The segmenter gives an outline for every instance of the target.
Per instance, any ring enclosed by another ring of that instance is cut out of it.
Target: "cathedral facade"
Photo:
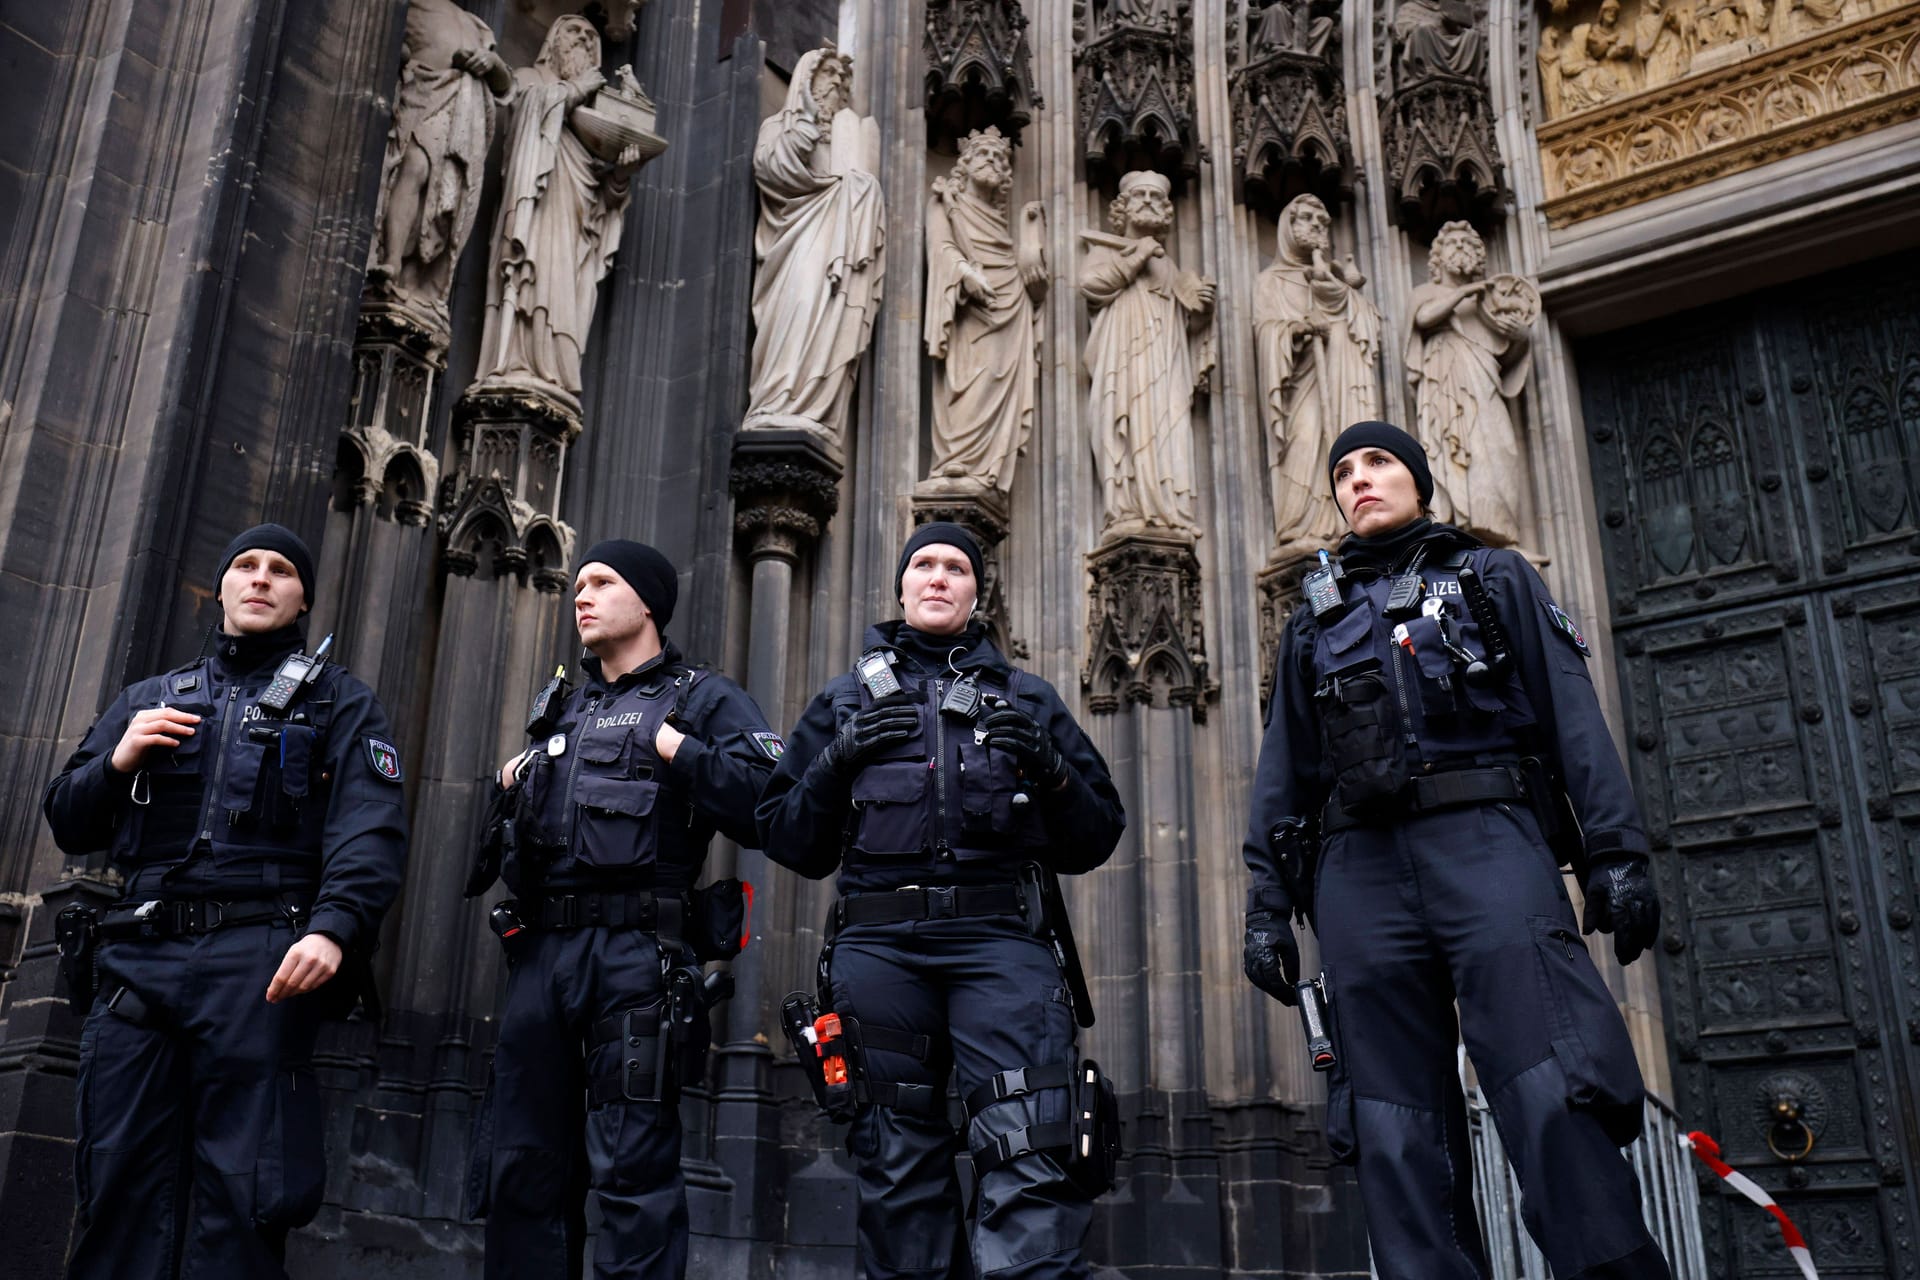
[[[1382,416],[1419,434],[1439,482],[1438,514],[1532,558],[1594,647],[1593,674],[1641,798],[1668,920],[1657,959],[1624,972],[1599,950],[1652,1088],[1683,1129],[1703,1129],[1794,1215],[1826,1277],[1920,1277],[1920,398],[1920,2],[1905,0],[601,0],[0,0],[0,60],[14,124],[0,149],[0,779],[0,1231],[24,1275],[55,1275],[69,1239],[76,1023],[57,994],[51,918],[65,903],[111,899],[113,872],[59,855],[38,814],[43,787],[116,689],[193,658],[217,613],[207,579],[233,531],[267,518],[299,530],[320,557],[312,633],[385,699],[402,750],[413,836],[407,881],[376,960],[386,1017],[335,1026],[322,1044],[330,1159],[327,1205],[291,1248],[296,1276],[477,1277],[480,1231],[465,1215],[468,1151],[505,970],[482,903],[460,897],[493,770],[517,749],[532,693],[573,652],[567,598],[576,550],[608,536],[653,542],[683,570],[673,639],[742,682],[781,727],[855,657],[867,622],[894,616],[893,558],[916,522],[960,520],[989,548],[983,605],[1005,650],[1065,693],[1115,771],[1131,822],[1118,854],[1067,890],[1099,1017],[1082,1044],[1120,1088],[1127,1157],[1095,1220],[1091,1257],[1127,1276],[1366,1275],[1367,1243],[1352,1185],[1319,1138],[1322,1092],[1296,1022],[1241,977],[1242,838],[1272,656],[1304,568],[1341,530],[1325,486],[1324,451],[1346,422]],[[847,1275],[853,1266],[853,1168],[783,1045],[780,998],[810,984],[831,892],[728,845],[708,865],[756,884],[754,924],[704,1082],[683,1098],[696,1274]],[[1791,1275],[1768,1219],[1709,1180],[1696,1184],[1705,1275]]]

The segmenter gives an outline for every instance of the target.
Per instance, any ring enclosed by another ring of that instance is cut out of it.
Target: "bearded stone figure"
[[[505,177],[492,250],[479,380],[469,392],[531,391],[576,418],[580,412],[581,358],[596,305],[598,285],[609,269],[620,241],[629,194],[629,175],[653,151],[639,141],[624,141],[609,159],[601,132],[581,133],[604,118],[580,112],[604,86],[599,36],[586,18],[560,17],[550,28],[534,66],[515,71],[515,95],[505,148]]]
[[[1026,205],[1017,234],[1009,214],[1012,168],[1011,145],[995,127],[970,133],[961,141],[959,159],[947,179],[935,181],[926,222],[928,277],[924,340],[935,365],[932,404],[934,459],[922,491],[963,492],[987,489],[1010,493],[1015,460],[1030,436],[1037,405],[1040,303],[1048,288],[1043,209],[1037,202]]]
[[[369,298],[396,304],[437,338],[436,346],[444,348],[450,326],[447,305],[453,267],[474,226],[496,106],[508,103],[513,85],[512,73],[496,52],[493,31],[451,0],[417,0],[408,7],[402,46],[402,64],[386,146],[366,290]]]
[[[1109,214],[1114,233],[1081,232],[1091,247],[1082,272],[1081,289],[1094,313],[1084,358],[1092,383],[1087,416],[1103,495],[1106,537],[1142,532],[1195,535],[1195,475],[1191,417],[1193,392],[1208,366],[1193,353],[1193,336],[1207,324],[1214,305],[1214,282],[1178,268],[1166,255],[1161,241],[1173,219],[1169,179],[1155,172],[1135,171],[1124,175]]]
[[[756,327],[747,429],[797,427],[819,432],[836,445],[844,432],[858,361],[870,342],[884,280],[884,196],[874,172],[879,154],[878,122],[848,109],[852,61],[828,45],[800,57],[782,110],[761,123],[752,165],[763,202],[755,239],[757,269],[750,303]]]
[[[1429,258],[1430,281],[1415,289],[1407,365],[1416,400],[1419,433],[1433,466],[1436,517],[1466,527],[1494,546],[1513,546],[1521,542],[1525,516],[1521,497],[1529,490],[1516,404],[1531,368],[1528,328],[1539,312],[1539,294],[1530,281],[1509,273],[1486,278],[1487,253],[1480,235],[1467,222],[1449,222],[1435,236]]]
[[[1351,423],[1379,418],[1378,366],[1381,334],[1381,315],[1360,291],[1366,280],[1350,256],[1339,262],[1331,261],[1330,216],[1317,196],[1297,196],[1281,213],[1276,259],[1258,277],[1254,302],[1254,324],[1263,420],[1269,431],[1269,462],[1279,561],[1331,545],[1342,530],[1342,519],[1325,483],[1325,455],[1338,433]]]

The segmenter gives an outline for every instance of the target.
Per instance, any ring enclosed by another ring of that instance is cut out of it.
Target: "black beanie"
[[[925,546],[939,544],[957,547],[966,555],[977,584],[983,584],[984,572],[982,554],[974,537],[967,529],[955,522],[935,521],[916,528],[908,539],[900,555],[896,569],[896,597],[900,596],[905,572],[914,553]]]
[[[221,581],[235,559],[247,550],[267,550],[283,555],[294,567],[301,582],[306,605],[311,606],[313,597],[314,567],[311,553],[304,541],[290,529],[274,522],[255,526],[238,535],[227,545],[214,578],[216,595]]]
[[[1333,472],[1339,460],[1355,450],[1368,447],[1379,448],[1395,456],[1413,473],[1421,504],[1430,504],[1433,496],[1434,484],[1428,461],[1419,441],[1400,427],[1383,421],[1366,421],[1351,425],[1343,431],[1333,444],[1327,459],[1329,481],[1337,494],[1337,485],[1332,484]]]
[[[654,547],[635,541],[620,538],[600,541],[588,549],[579,561],[580,567],[596,562],[608,565],[632,587],[651,612],[658,629],[664,632],[672,616],[678,593],[678,574],[671,562]]]

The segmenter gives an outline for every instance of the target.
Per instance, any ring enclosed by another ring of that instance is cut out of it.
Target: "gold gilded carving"
[[[1633,19],[1606,25],[1598,15],[1562,33],[1553,25],[1543,29],[1540,53],[1543,99],[1571,113],[1539,128],[1549,225],[1561,227],[1920,116],[1920,0],[1904,0],[1867,15],[1868,0],[1797,0],[1777,5],[1715,0],[1711,5],[1645,0]],[[1634,58],[1608,60],[1606,70],[1643,77],[1647,90],[1576,107],[1594,84],[1592,48],[1618,49],[1612,34],[1594,35],[1601,26],[1632,29]],[[1783,44],[1702,70],[1702,56],[1738,41],[1763,41],[1769,30],[1784,36]],[[1680,33],[1689,37],[1666,48],[1661,42]],[[1579,89],[1569,77],[1569,67],[1581,72]],[[1655,78],[1661,76],[1686,68],[1668,83]],[[1715,40],[1703,43],[1703,22]],[[1570,61],[1566,49],[1581,44]]]

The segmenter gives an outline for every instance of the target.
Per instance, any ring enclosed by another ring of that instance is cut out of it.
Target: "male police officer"
[[[1244,855],[1252,874],[1244,957],[1250,980],[1290,1004],[1299,960],[1287,915],[1296,909],[1315,920],[1337,1052],[1325,1131],[1336,1156],[1356,1162],[1375,1263],[1381,1277],[1460,1280],[1489,1274],[1473,1207],[1466,1115],[1454,1068],[1455,1014],[1523,1190],[1523,1218],[1560,1280],[1665,1280],[1668,1268],[1642,1222],[1634,1177],[1617,1150],[1641,1130],[1643,1087],[1625,1025],[1579,937],[1549,838],[1563,792],[1578,823],[1559,818],[1554,842],[1584,874],[1587,928],[1611,931],[1620,962],[1631,962],[1656,936],[1658,917],[1637,810],[1587,673],[1585,640],[1524,559],[1424,517],[1434,486],[1419,442],[1389,423],[1359,423],[1342,434],[1329,455],[1330,482],[1352,530],[1336,564],[1315,571],[1283,634]],[[1316,825],[1324,839],[1316,893],[1308,872]]]
[[[324,1186],[320,1097],[309,1062],[322,1002],[351,1005],[342,959],[366,955],[402,879],[405,839],[399,758],[375,695],[340,667],[302,661],[299,617],[312,600],[312,556],[294,533],[271,523],[246,531],[228,545],[215,580],[223,616],[211,656],[122,690],[48,789],[43,806],[58,845],[73,856],[105,849],[126,879],[125,896],[92,924],[99,993],[82,1035],[76,1158],[79,1216],[70,1277],[279,1277],[287,1232],[312,1220]]]
[[[490,1137],[476,1140],[487,1194],[486,1275],[517,1280],[576,1276],[585,1244],[578,1214],[582,1181],[597,1195],[603,1223],[594,1248],[598,1277],[680,1277],[685,1271],[688,1229],[676,1087],[699,1074],[709,1036],[696,958],[720,958],[738,949],[738,902],[713,889],[691,893],[714,832],[752,845],[754,804],[783,747],[751,698],[725,676],[690,667],[663,634],[677,599],[677,573],[661,552],[638,542],[609,539],[586,551],[576,578],[575,616],[589,682],[570,694],[553,685],[535,706],[532,747],[502,768],[504,879],[519,897],[494,910],[495,927],[507,945],[511,969],[493,1068]],[[468,892],[484,892],[496,870],[483,864]],[[585,1169],[574,1158],[584,1142]]]

